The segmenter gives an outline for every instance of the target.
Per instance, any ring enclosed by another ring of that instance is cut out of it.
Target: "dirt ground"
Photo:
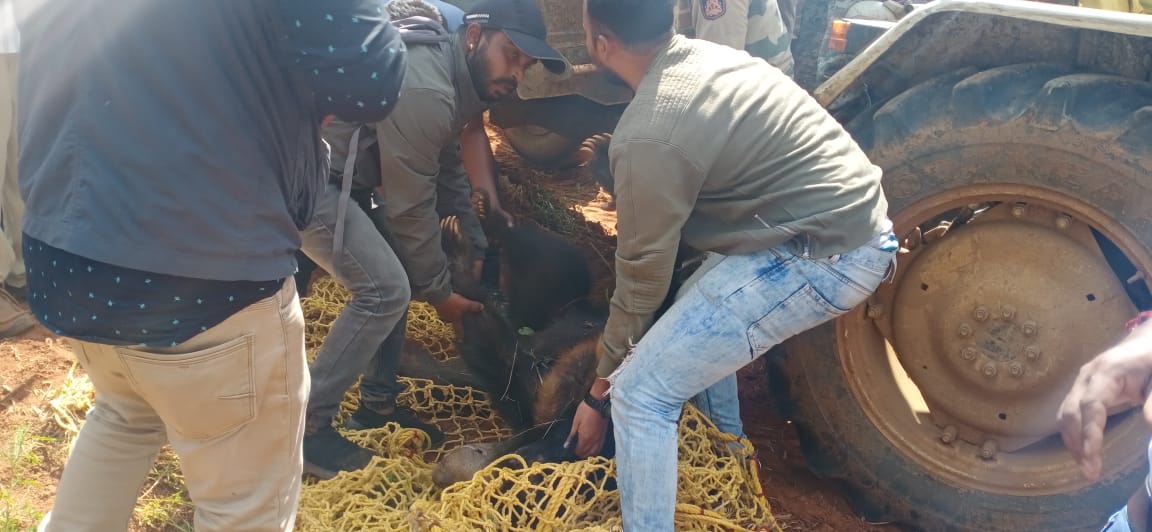
[[[55,486],[66,456],[52,441],[64,437],[64,431],[54,422],[47,396],[65,381],[73,362],[70,352],[65,344],[38,325],[23,336],[0,343],[0,451],[0,530],[23,530],[12,527],[12,523],[30,524],[29,519],[50,509]]]
[[[0,532],[31,530],[39,517],[50,508],[56,484],[66,459],[65,432],[59,425],[50,398],[74,370],[74,360],[65,342],[38,326],[20,337],[0,342]],[[796,435],[788,421],[775,415],[770,401],[763,361],[757,361],[740,371],[743,423],[760,456],[762,482],[773,509],[785,530],[850,532],[892,530],[883,526],[866,524],[851,512],[845,498],[832,483],[818,479],[806,470]],[[583,227],[570,227],[568,231],[589,243],[607,243],[614,232],[614,214],[590,206],[605,198],[583,168],[547,172],[531,169],[510,152],[498,132],[491,133],[505,179],[522,183],[514,187],[522,195],[507,200],[512,204],[529,202],[539,209],[576,210],[587,220]],[[597,245],[587,246],[589,262],[598,278],[610,278],[612,251]],[[149,526],[138,522],[133,524],[133,530],[165,530],[174,528]],[[552,195],[536,195],[531,184],[538,185]]]

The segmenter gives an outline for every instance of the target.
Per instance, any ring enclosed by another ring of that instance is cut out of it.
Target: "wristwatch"
[[[583,400],[585,404],[591,407],[599,413],[605,418],[610,418],[610,410],[611,402],[610,398],[606,397],[603,399],[596,399],[589,392]]]

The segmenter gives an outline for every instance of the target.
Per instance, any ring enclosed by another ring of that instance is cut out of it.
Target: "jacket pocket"
[[[135,390],[146,400],[163,420],[170,430],[185,438],[202,441],[215,439],[234,432],[254,419],[256,412],[252,336],[246,335],[216,346],[183,354],[160,354],[125,348],[117,349]]]

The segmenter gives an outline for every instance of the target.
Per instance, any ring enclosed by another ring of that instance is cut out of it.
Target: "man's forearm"
[[[617,258],[617,283],[610,304],[610,315],[601,339],[602,357],[598,362],[597,373],[599,377],[606,377],[619,366],[628,353],[632,343],[638,342],[654,323],[655,315],[667,294],[675,261],[675,250],[653,253],[636,260],[625,260]]]
[[[484,127],[482,118],[478,118],[466,125],[460,134],[461,152],[462,161],[470,184],[473,190],[482,190],[486,192],[493,206],[499,206],[496,183],[496,165],[487,133]]]

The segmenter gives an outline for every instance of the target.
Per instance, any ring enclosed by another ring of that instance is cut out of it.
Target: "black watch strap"
[[[606,418],[610,418],[610,409],[611,403],[610,399],[606,397],[603,399],[596,399],[590,393],[585,396],[584,401],[587,404],[599,413]]]

